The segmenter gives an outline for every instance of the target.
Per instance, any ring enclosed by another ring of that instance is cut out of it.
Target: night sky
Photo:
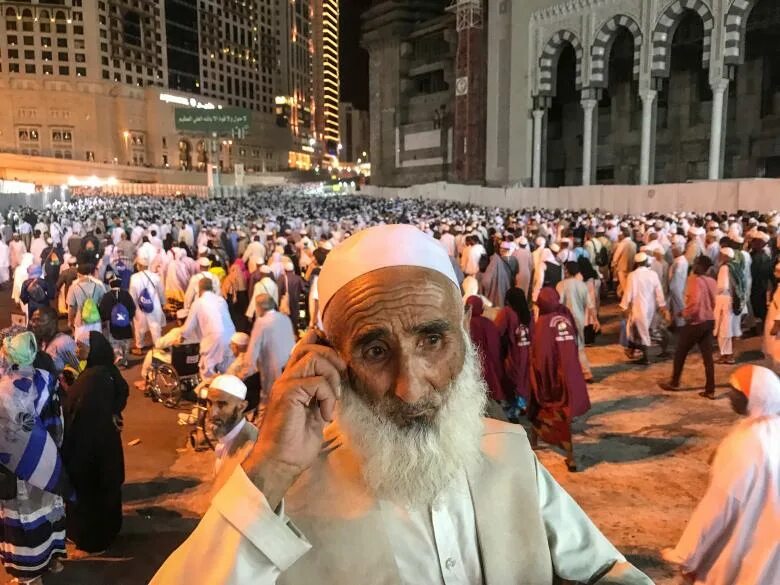
[[[340,58],[341,102],[352,102],[357,109],[368,110],[368,53],[360,47],[360,30],[361,26],[360,15],[370,4],[370,0],[340,0]]]

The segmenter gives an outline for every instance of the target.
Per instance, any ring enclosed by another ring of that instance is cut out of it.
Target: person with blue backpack
[[[148,260],[140,254],[136,261],[138,271],[130,277],[129,293],[137,308],[133,323],[134,327],[135,347],[131,352],[135,355],[143,355],[143,350],[150,345],[145,342],[147,332],[151,335],[152,346],[158,341],[166,324],[163,308],[164,291],[160,277],[148,268]]]
[[[133,330],[132,326],[136,311],[136,305],[128,291],[122,289],[120,278],[114,277],[109,283],[110,291],[102,299],[100,305],[100,311],[103,322],[107,322],[110,335],[109,340],[113,348],[115,357],[115,365],[126,368],[128,364],[128,355],[130,342],[133,338]]]
[[[30,319],[35,311],[39,308],[49,306],[55,295],[54,289],[48,281],[43,278],[42,269],[40,265],[33,265],[28,268],[28,278],[22,285],[20,293],[20,300],[27,308],[28,319]]]

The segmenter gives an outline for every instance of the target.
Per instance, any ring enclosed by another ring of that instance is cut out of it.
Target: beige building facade
[[[175,123],[174,109],[186,104],[198,107],[205,112],[218,109],[223,105],[202,96],[189,95],[153,87],[145,88],[89,81],[0,77],[0,99],[9,106],[0,110],[0,152],[117,165],[175,169],[187,171],[204,171],[207,163],[220,164],[226,171],[241,162],[249,172],[276,171],[287,168],[287,150],[278,146],[283,143],[286,133],[272,124],[264,124],[262,119],[255,121],[246,139],[239,144],[222,137],[215,141],[210,137],[178,132]]]

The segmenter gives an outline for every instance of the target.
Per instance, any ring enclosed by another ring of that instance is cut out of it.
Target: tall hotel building
[[[314,153],[334,150],[338,143],[338,0],[53,0],[46,2],[11,0],[0,4],[0,98],[8,105],[0,113],[0,152],[96,163],[200,171],[207,162],[229,168],[239,162],[253,171],[314,167],[322,159]],[[174,108],[183,105],[209,110],[232,106],[251,110],[252,124],[247,137],[224,141],[216,154],[209,151],[206,137],[179,133],[174,125]],[[282,120],[279,115],[280,100],[284,102]]]
[[[314,74],[316,102],[318,106],[315,111],[315,120],[318,137],[324,144],[326,153],[337,158],[340,154],[339,106],[340,102],[339,50],[339,11],[338,0],[317,0],[317,7]]]

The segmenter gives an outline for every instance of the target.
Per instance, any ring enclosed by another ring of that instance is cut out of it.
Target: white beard
[[[467,336],[467,347],[462,371],[441,393],[443,401],[433,421],[400,427],[381,412],[376,406],[369,404],[350,387],[343,385],[342,398],[338,404],[336,418],[353,447],[362,460],[362,472],[365,481],[376,497],[392,501],[401,505],[429,505],[460,472],[472,470],[480,459],[480,448],[483,425],[482,417],[487,399],[487,387],[481,375],[477,352]]]

